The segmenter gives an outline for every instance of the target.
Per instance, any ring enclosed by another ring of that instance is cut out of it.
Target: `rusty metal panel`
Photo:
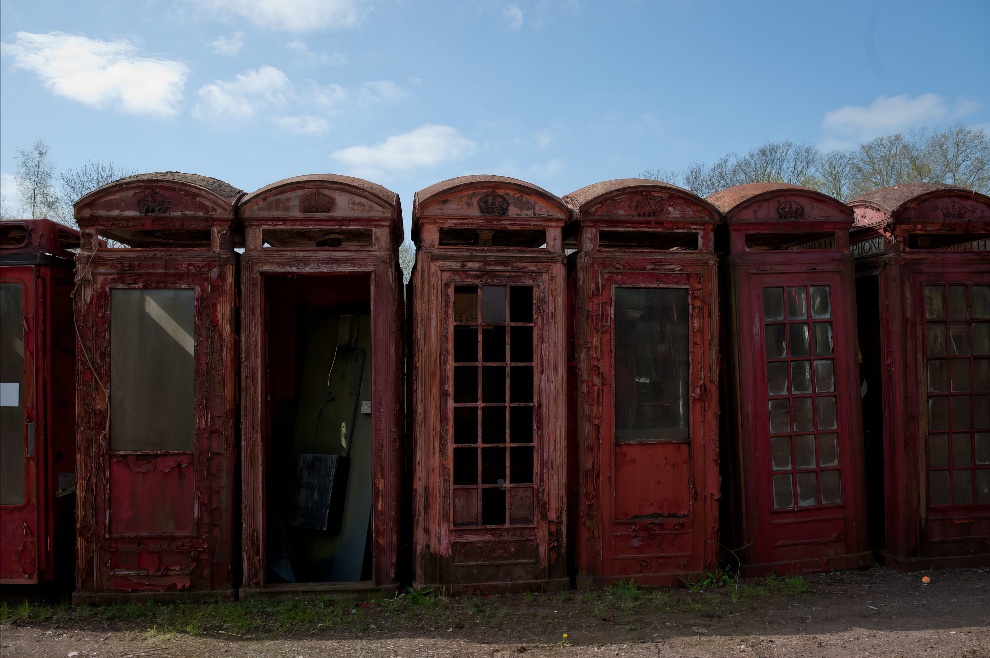
[[[730,448],[733,469],[739,469],[733,494],[741,499],[732,531],[732,549],[740,551],[744,574],[757,574],[827,570],[869,565],[873,558],[867,547],[862,426],[851,257],[847,243],[852,210],[827,196],[796,186],[757,183],[728,189],[709,198],[727,215],[734,352],[732,393],[735,431]]]
[[[990,198],[975,192],[945,185],[914,184],[876,190],[851,201],[856,220],[852,237],[861,299],[872,306],[860,323],[860,332],[880,348],[875,353],[864,355],[873,404],[864,407],[866,423],[882,436],[881,449],[872,452],[869,469],[883,469],[884,492],[874,494],[872,523],[882,524],[878,548],[885,564],[909,570],[942,566],[984,566],[990,563],[990,463],[984,444],[990,445],[990,390],[990,345],[990,320],[985,297],[990,296],[990,270],[986,253],[990,235]]]
[[[413,233],[419,250],[412,279],[410,399],[414,457],[413,542],[416,586],[443,586],[455,591],[483,591],[566,587],[566,509],[565,392],[566,306],[562,228],[568,213],[561,200],[530,184],[502,177],[481,176],[452,179],[418,192],[414,202]]]

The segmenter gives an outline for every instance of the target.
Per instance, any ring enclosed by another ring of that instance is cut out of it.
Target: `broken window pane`
[[[821,501],[824,505],[841,503],[841,482],[840,471],[836,470],[827,470],[821,472]]]
[[[790,436],[780,436],[776,437],[771,437],[771,457],[773,470],[785,470],[791,468],[791,440]]]
[[[925,317],[928,319],[945,319],[945,303],[944,290],[943,286],[925,286]]]
[[[798,506],[809,506],[818,504],[818,480],[817,473],[812,472],[806,473],[798,473],[796,477],[797,481],[797,492]]]
[[[807,304],[807,291],[805,287],[788,287],[786,296],[787,308],[787,316],[788,320],[802,319],[806,318],[808,313]]]
[[[970,350],[970,325],[950,325],[949,330],[949,352],[950,356],[969,356]]]
[[[929,501],[931,506],[946,505],[951,503],[950,494],[950,480],[949,471],[939,470],[941,471],[931,471],[929,474]]]
[[[24,400],[25,396],[24,357],[25,346],[22,286],[18,283],[2,283],[0,287],[0,388],[0,478],[0,505],[21,505],[25,498],[25,413]]]
[[[831,314],[830,301],[830,292],[829,287],[825,286],[818,287],[813,285],[811,288],[811,310],[813,318],[830,318]]]
[[[788,509],[794,507],[793,496],[792,477],[789,475],[773,475],[772,484],[775,509]]]
[[[929,467],[942,468],[949,466],[948,445],[948,434],[931,434],[929,437]]]
[[[784,311],[783,288],[763,288],[764,310],[764,320],[771,321],[778,321],[784,319]]]
[[[110,411],[111,449],[118,451],[189,451],[193,449],[195,429],[194,386],[195,369],[194,338],[195,294],[192,289],[114,289],[111,293],[111,331],[110,342],[111,362]]]

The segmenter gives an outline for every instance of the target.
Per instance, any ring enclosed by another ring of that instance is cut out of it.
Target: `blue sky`
[[[17,205],[12,186],[16,150],[44,137],[59,168],[76,166],[94,158],[142,171],[175,170],[211,175],[248,191],[289,176],[328,171],[367,178],[400,193],[407,221],[414,192],[438,181],[463,174],[494,173],[525,179],[559,195],[601,180],[636,176],[648,167],[679,170],[696,161],[712,161],[729,152],[742,153],[768,140],[792,139],[826,148],[856,145],[873,137],[916,127],[960,123],[990,130],[990,4],[984,0],[930,2],[875,0],[816,2],[729,2],[677,0],[463,0],[456,2],[397,0],[0,0],[0,171],[7,205]]]

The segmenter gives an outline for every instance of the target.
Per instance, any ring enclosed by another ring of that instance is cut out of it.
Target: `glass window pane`
[[[111,366],[110,407],[111,449],[119,451],[188,451],[193,449],[196,419],[194,404],[194,332],[195,292],[188,289],[146,290],[116,289],[111,291]]]
[[[510,361],[514,363],[531,363],[534,359],[534,331],[532,326],[512,326],[510,329]]]
[[[815,435],[799,435],[794,437],[795,464],[797,468],[816,468]]]
[[[454,384],[453,397],[455,403],[474,403],[478,401],[478,368],[472,365],[470,366],[454,366]]]
[[[931,434],[929,437],[929,466],[936,468],[944,468],[949,466],[948,445],[948,434]]]
[[[931,471],[929,474],[929,501],[931,506],[946,505],[950,504],[950,482],[949,471],[940,470],[942,471]]]
[[[482,407],[482,426],[481,430],[482,442],[486,444],[501,443],[505,444],[506,436],[506,408],[500,406],[496,407]]]
[[[929,399],[929,430],[948,430],[948,403],[947,398],[941,397]]]
[[[838,466],[838,434],[834,433],[826,433],[818,435],[819,465],[823,467],[828,466]]]
[[[971,436],[967,434],[957,434],[952,435],[952,464],[953,468],[972,467],[972,453]]]
[[[533,366],[523,366],[515,365],[510,368],[510,402],[515,403],[534,403],[534,370]]]
[[[534,319],[534,311],[533,286],[510,286],[510,321],[513,323],[532,323]]]
[[[990,392],[990,359],[973,359],[974,379],[974,390],[977,392]]]
[[[808,313],[807,302],[807,291],[805,287],[788,287],[786,296],[787,308],[787,316],[789,320],[796,320],[807,318]]]
[[[24,332],[23,303],[22,285],[18,283],[2,283],[0,287],[0,385],[2,389],[0,408],[0,505],[19,505],[25,501],[25,421]]]
[[[768,389],[769,395],[786,395],[788,392],[787,377],[788,366],[787,362],[767,363]]]
[[[819,397],[815,399],[818,412],[818,429],[828,430],[837,428],[836,398],[832,397]]]
[[[476,324],[478,319],[478,291],[476,286],[456,286],[454,289],[454,322]]]
[[[789,355],[793,357],[803,357],[809,355],[809,333],[807,324],[793,324],[789,326],[789,346],[790,348]]]
[[[478,455],[478,451],[475,447],[465,448],[455,448],[453,452],[454,453],[453,476],[455,485],[477,485],[478,481],[478,467],[477,463]]]
[[[683,288],[615,288],[615,353],[614,357],[616,388],[615,405],[616,441],[653,440],[686,440],[689,436],[690,390],[689,293]]]
[[[814,365],[815,369],[815,388],[816,392],[835,392],[834,381],[834,366],[832,360],[816,360]]]
[[[969,356],[970,352],[970,325],[950,325],[949,330],[949,352],[950,356]]]
[[[506,464],[506,449],[502,447],[481,448],[481,484],[505,484],[507,475]]]
[[[784,311],[783,288],[763,288],[764,312],[764,320],[771,321],[778,321],[784,319]]]
[[[504,525],[506,522],[506,488],[486,488],[482,489],[482,508],[481,521],[482,525]]]
[[[979,429],[990,428],[990,396],[974,396],[973,401],[973,423],[974,429]]]
[[[774,505],[774,509],[788,509],[794,507],[792,478],[789,474],[787,475],[773,475],[772,482]]]
[[[981,432],[975,434],[976,463],[981,465],[990,464],[990,433]]]
[[[477,407],[454,407],[454,444],[476,444],[478,432],[478,411]]]
[[[927,354],[931,357],[946,356],[946,336],[945,325],[941,323],[927,323]]]
[[[974,356],[985,356],[990,355],[990,322],[973,323],[972,334],[972,352]]]
[[[830,297],[830,290],[828,286],[811,286],[811,308],[812,318],[831,318]]]
[[[513,488],[510,493],[510,523],[518,525],[532,524],[534,520],[534,493],[532,488]]]
[[[973,504],[973,487],[972,471],[968,470],[957,470],[952,473],[953,485],[953,503],[958,505]]]
[[[925,315],[927,319],[945,319],[945,305],[944,286],[925,286]]]
[[[815,323],[814,328],[815,356],[832,356],[834,349],[833,344],[832,323]]]
[[[766,355],[767,359],[782,358],[786,356],[786,325],[780,324],[766,325],[765,337],[766,341],[765,347]]]
[[[969,392],[970,388],[970,361],[962,359],[955,359],[950,362],[950,390],[953,392]]]
[[[532,446],[510,447],[510,478],[509,482],[513,484],[529,484],[533,483],[534,475],[534,449]]]
[[[981,318],[990,318],[990,286],[982,286],[974,285],[971,290],[972,298],[972,316],[974,319]]]
[[[481,330],[482,340],[482,360],[485,362],[499,362],[504,363],[506,360],[506,326],[482,326]]]
[[[836,470],[821,471],[822,504],[836,504],[841,503],[841,482],[840,471]]]
[[[990,469],[982,469],[977,471],[976,472],[976,483],[977,495],[976,500],[977,504],[985,504],[990,503]]]
[[[510,442],[515,443],[532,443],[534,434],[533,413],[533,406],[512,406],[510,409]]]
[[[771,400],[769,403],[770,427],[770,432],[775,434],[780,433],[785,433],[790,431],[790,424],[789,401],[785,399],[781,400]]]
[[[810,361],[796,361],[791,363],[791,392],[797,394],[812,393]]]
[[[798,473],[796,478],[797,480],[797,492],[798,506],[809,506],[818,504],[818,480],[817,473],[812,472],[806,473]]]
[[[503,286],[482,286],[482,324],[498,324],[505,323],[506,319],[506,288]]]
[[[776,437],[771,437],[771,457],[773,470],[786,470],[791,468],[791,440],[790,436],[780,436]]]
[[[948,318],[951,320],[964,320],[968,319],[968,301],[967,286],[963,285],[953,285],[949,287],[948,310]]]
[[[794,420],[793,427],[794,431],[814,431],[813,412],[813,404],[811,398],[798,398],[793,400],[794,416]]]
[[[950,403],[951,409],[951,419],[952,429],[957,430],[964,430],[972,428],[971,417],[971,399],[967,396],[953,396]]]
[[[506,401],[506,366],[482,366],[482,402],[499,404]]]
[[[455,326],[453,334],[454,346],[454,361],[462,363],[467,362],[477,363],[478,359],[478,347],[477,330],[476,326]]]
[[[928,392],[944,393],[948,391],[947,361],[943,360],[932,360],[927,362],[928,368]]]

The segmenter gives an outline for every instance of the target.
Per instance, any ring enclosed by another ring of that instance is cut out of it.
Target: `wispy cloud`
[[[427,124],[407,133],[393,136],[378,144],[370,146],[365,145],[349,147],[335,151],[331,154],[333,158],[351,167],[357,175],[368,176],[378,174],[384,171],[405,171],[418,168],[434,167],[476,153],[477,145],[450,126]]]
[[[235,32],[230,38],[221,36],[208,44],[212,49],[219,54],[229,56],[236,56],[240,52],[244,45],[244,32]]]
[[[363,83],[360,88],[360,98],[362,102],[367,103],[393,102],[404,99],[407,95],[405,91],[398,85],[393,82],[386,80],[382,80]]]
[[[302,134],[318,134],[326,132],[329,128],[329,123],[325,118],[314,116],[282,116],[271,119],[274,123],[287,132]]]
[[[521,29],[524,23],[524,15],[519,6],[513,3],[504,8],[503,13],[511,28],[517,31]]]
[[[102,41],[60,32],[37,34],[17,32],[12,43],[2,43],[2,53],[14,59],[12,69],[24,69],[35,73],[53,93],[95,108],[114,107],[125,113],[165,118],[174,116],[179,110],[189,69],[183,62],[139,55],[137,46],[126,40]]]
[[[549,130],[545,129],[541,129],[535,133],[535,138],[536,144],[539,150],[544,150],[551,144],[551,135]]]
[[[282,71],[270,66],[264,66],[256,70],[237,75],[234,81],[217,81],[203,86],[198,92],[199,100],[193,110],[193,115],[204,120],[226,120],[232,118],[247,118],[264,109],[279,108],[285,106],[287,97],[292,91],[291,81]]]
[[[321,51],[319,52],[311,50],[306,43],[300,40],[293,40],[286,44],[287,48],[295,52],[310,61],[329,66],[340,66],[348,64],[348,59],[344,54],[337,52],[329,53]]]
[[[201,5],[215,10],[223,14],[232,14],[248,20],[262,27],[293,32],[308,32],[329,29],[341,29],[354,27],[359,24],[371,9],[371,0],[201,0]]]
[[[932,93],[926,93],[913,98],[907,95],[879,97],[867,106],[846,106],[827,112],[821,126],[829,146],[848,146],[862,143],[874,138],[933,123],[959,118],[974,111],[979,106],[972,101],[960,100],[951,105],[942,96]]]

